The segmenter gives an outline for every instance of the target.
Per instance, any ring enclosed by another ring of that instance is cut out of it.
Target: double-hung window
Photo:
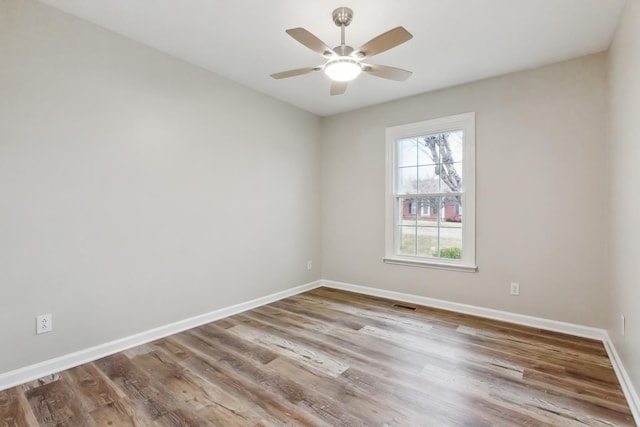
[[[387,155],[386,238],[385,262],[391,263],[448,268],[470,271],[476,271],[475,258],[475,113],[468,113],[454,116],[387,128],[386,133]]]

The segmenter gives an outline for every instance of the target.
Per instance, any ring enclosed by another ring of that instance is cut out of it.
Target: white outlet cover
[[[516,296],[520,295],[519,290],[519,283],[513,282],[510,285],[510,294]]]
[[[44,314],[42,315],[38,315],[36,321],[36,333],[39,334],[50,332],[53,330],[52,318],[52,314]]]

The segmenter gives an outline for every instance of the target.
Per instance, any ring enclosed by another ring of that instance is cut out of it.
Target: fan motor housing
[[[354,48],[350,46],[346,45],[340,45],[333,48],[334,52],[338,53],[339,56],[347,56],[351,54],[354,50]]]

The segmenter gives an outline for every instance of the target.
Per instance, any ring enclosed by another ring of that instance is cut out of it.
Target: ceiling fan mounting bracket
[[[344,27],[349,26],[352,21],[353,17],[353,10],[347,7],[339,7],[333,11],[332,16],[333,20],[336,25],[340,27]]]

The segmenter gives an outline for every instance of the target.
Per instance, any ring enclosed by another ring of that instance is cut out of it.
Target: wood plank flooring
[[[320,288],[144,345],[0,393],[0,426],[379,426],[634,426],[634,420],[601,342],[455,313],[325,288]]]

